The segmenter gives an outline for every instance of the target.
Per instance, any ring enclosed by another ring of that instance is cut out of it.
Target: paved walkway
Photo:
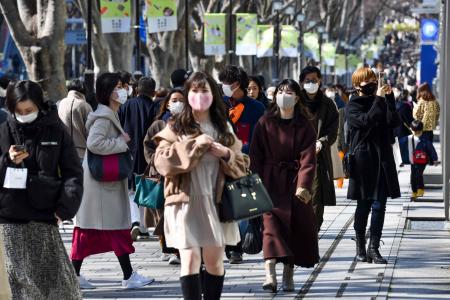
[[[320,248],[321,262],[313,269],[295,268],[295,293],[285,293],[280,291],[276,294],[270,294],[261,290],[261,285],[264,280],[264,267],[261,255],[246,255],[244,264],[231,266],[226,261],[226,278],[223,299],[297,299],[308,298],[312,299],[343,298],[366,299],[384,298],[403,299],[450,299],[450,232],[444,229],[443,221],[421,223],[417,217],[413,222],[406,221],[410,202],[409,181],[409,167],[403,167],[399,174],[402,191],[402,198],[388,201],[381,253],[388,261],[388,265],[379,265],[364,263],[357,263],[354,259],[355,249],[353,222],[355,203],[345,198],[346,188],[337,190],[338,197],[337,206],[326,208],[323,229],[320,233]],[[85,299],[181,299],[181,293],[179,287],[179,268],[160,261],[159,243],[155,240],[135,243],[136,253],[131,256],[133,267],[144,275],[154,277],[156,281],[144,289],[136,290],[124,290],[120,287],[121,271],[115,256],[111,253],[94,256],[85,260],[81,273],[99,288],[83,293]],[[66,227],[62,233],[67,249],[70,249],[71,227]],[[438,198],[440,194],[438,189],[428,193],[429,198]],[[278,265],[278,274],[282,273],[282,266]],[[420,206],[417,213],[420,218]]]

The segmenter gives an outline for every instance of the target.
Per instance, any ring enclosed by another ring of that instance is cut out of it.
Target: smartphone
[[[381,87],[385,85],[384,74],[384,72],[379,72],[378,75],[378,86]]]
[[[26,150],[25,145],[14,145],[14,148],[16,152],[26,152]]]

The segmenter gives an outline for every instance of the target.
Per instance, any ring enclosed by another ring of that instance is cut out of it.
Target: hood
[[[62,100],[77,100],[86,101],[85,95],[82,94],[82,93],[72,90],[73,91],[69,91],[67,97],[64,99]]]
[[[86,123],[86,129],[89,131],[91,127],[96,120],[100,118],[109,119],[122,133],[123,131],[117,112],[115,112],[110,108],[109,107],[102,104],[99,104],[97,108],[94,112],[91,112],[88,116]]]

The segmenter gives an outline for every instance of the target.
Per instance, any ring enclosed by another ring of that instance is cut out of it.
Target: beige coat
[[[8,276],[6,271],[4,255],[4,247],[2,238],[0,235],[0,300],[7,300],[11,299],[11,289],[10,291]]]
[[[88,115],[92,112],[91,106],[87,103],[84,95],[78,92],[74,91],[69,91],[67,97],[60,102],[58,108],[58,113],[59,117],[62,121],[67,127],[73,139],[76,150],[80,159],[84,158],[86,147],[86,142],[88,134],[85,126],[87,119]]]
[[[164,186],[165,184],[165,206],[189,202],[190,175],[190,171],[196,167],[202,157],[208,150],[206,134],[195,137],[180,137],[168,126],[154,137],[154,141],[158,144],[155,154],[155,168],[165,179]],[[235,137],[235,142],[230,148],[230,157],[228,161],[220,160],[220,169],[218,177],[216,181],[216,202],[220,203],[226,176],[236,179],[245,176],[249,165],[249,158],[241,152],[242,142]]]
[[[413,111],[413,115],[415,119],[420,120],[423,124],[423,131],[433,131],[436,127],[438,123],[439,119],[440,112],[440,108],[439,104],[437,100],[431,101],[426,101],[420,98]]]
[[[84,175],[84,192],[80,208],[76,217],[76,226],[85,229],[112,230],[128,229],[131,226],[127,179],[116,182],[103,182],[97,181],[91,176],[86,158],[83,163]],[[127,144],[121,136],[123,131],[117,114],[105,105],[99,104],[97,110],[89,115],[87,120],[86,127],[89,133],[87,141],[87,147],[91,152],[101,155],[106,155],[125,152],[128,148]]]

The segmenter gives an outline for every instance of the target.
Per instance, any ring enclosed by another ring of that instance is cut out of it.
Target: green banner
[[[152,33],[177,30],[177,0],[146,0],[147,12],[148,32]]]
[[[205,17],[204,31],[204,49],[205,55],[224,55],[226,52],[226,36],[225,32],[226,28],[226,14],[216,13],[206,13],[204,17]]]
[[[328,66],[335,66],[335,65],[336,45],[332,43],[326,43],[322,44],[322,49],[323,63]]]
[[[346,69],[345,60],[346,59],[345,54],[336,54],[335,59],[335,73],[338,75],[343,75],[346,73]]]
[[[272,57],[273,55],[274,37],[274,27],[271,25],[258,25],[257,28],[257,57]]]
[[[354,54],[350,54],[348,57],[348,63],[349,71],[353,72],[353,71],[362,66],[363,62],[362,62],[361,58],[360,58]]]
[[[257,14],[247,14],[237,13],[236,16],[236,55],[257,55]]]
[[[315,33],[305,33],[303,38],[306,57],[314,59],[315,61],[319,61],[319,38],[317,34]]]
[[[130,32],[131,26],[131,1],[116,1],[100,0],[100,13],[101,17],[102,33],[117,33],[115,32],[123,33]]]
[[[299,33],[295,27],[291,25],[283,25],[281,31],[281,38],[280,55],[283,57],[297,57],[298,55]]]

